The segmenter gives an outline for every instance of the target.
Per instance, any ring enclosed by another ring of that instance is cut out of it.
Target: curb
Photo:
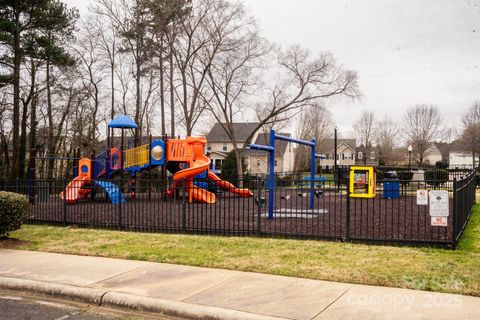
[[[282,320],[286,318],[261,315],[240,311],[208,306],[198,305],[182,302],[141,296],[125,293],[95,289],[96,288],[81,287],[24,279],[5,277],[0,277],[0,289],[31,292],[42,295],[50,296],[109,307],[117,307],[126,309],[156,313],[165,316],[184,319],[223,320]]]
[[[17,291],[26,291],[44,295],[71,299],[77,301],[90,303],[100,305],[103,297],[106,293],[106,291],[93,288],[78,287],[76,286],[52,283],[32,280],[6,277],[0,277],[0,288]]]

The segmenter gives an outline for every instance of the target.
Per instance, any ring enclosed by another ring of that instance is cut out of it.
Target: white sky
[[[364,109],[373,110],[379,118],[387,115],[399,119],[407,108],[418,103],[437,104],[449,125],[453,125],[459,122],[463,113],[475,99],[480,99],[480,1],[426,0],[354,0],[244,0],[245,5],[258,20],[266,38],[285,47],[292,44],[300,44],[314,52],[331,51],[345,68],[358,71],[360,88],[364,97],[358,103],[340,102],[328,105],[343,136],[350,132],[353,123]],[[86,5],[95,0],[83,1],[68,0],[67,3],[80,9],[82,14],[86,13]]]

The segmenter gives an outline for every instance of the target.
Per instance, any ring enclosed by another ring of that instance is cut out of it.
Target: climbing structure
[[[123,115],[116,118],[109,123],[109,128],[122,128],[122,146],[118,148],[109,148],[93,159],[83,158],[79,160],[78,174],[61,195],[62,199],[66,197],[66,203],[73,203],[85,197],[91,190],[81,188],[86,184],[92,182],[106,192],[112,203],[123,203],[125,200],[118,186],[107,180],[121,172],[128,172],[134,177],[138,173],[164,165],[173,175],[173,180],[166,195],[173,195],[176,186],[180,184],[185,187],[190,202],[197,201],[212,204],[216,201],[215,194],[194,184],[194,178],[206,172],[206,177],[220,187],[239,196],[246,197],[254,196],[249,189],[236,188],[233,184],[222,180],[212,172],[209,172],[210,160],[204,153],[207,140],[203,137],[188,137],[184,139],[169,139],[166,143],[162,140],[154,140],[147,144],[124,150],[123,145],[123,131],[127,128],[137,128],[136,124],[129,118]],[[104,180],[94,180],[99,178]]]

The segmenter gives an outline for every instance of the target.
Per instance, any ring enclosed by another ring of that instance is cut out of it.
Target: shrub
[[[222,164],[221,169],[221,176],[223,180],[226,180],[234,184],[238,184],[237,164],[237,160],[234,152],[232,149],[227,155]],[[242,165],[243,173],[244,175],[246,172],[246,165],[245,161],[242,161]]]
[[[383,180],[384,178],[384,171],[382,170],[378,170],[377,168],[376,173],[376,178],[377,182],[379,182]]]
[[[447,162],[441,161],[437,161],[435,164],[435,168],[440,169],[447,169],[449,165],[448,164]]]
[[[398,171],[397,174],[401,184],[407,184],[412,180],[414,173],[411,171]]]
[[[20,229],[22,224],[26,222],[29,206],[29,202],[27,197],[16,193],[6,192],[0,191],[0,236],[7,236],[9,232],[14,231]]]
[[[443,169],[428,169],[430,170],[425,170],[425,174],[424,175],[426,183],[433,186],[438,186],[448,181],[448,171]]]

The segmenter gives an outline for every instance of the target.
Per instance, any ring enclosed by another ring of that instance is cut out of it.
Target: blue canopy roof
[[[125,115],[119,115],[116,117],[108,123],[108,127],[111,128],[138,128],[138,126],[133,119]]]

